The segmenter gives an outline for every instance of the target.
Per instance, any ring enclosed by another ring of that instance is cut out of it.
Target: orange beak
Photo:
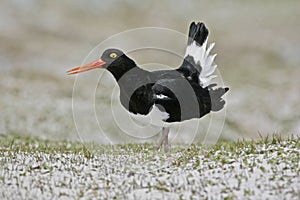
[[[100,59],[99,59],[95,61],[82,66],[76,67],[72,69],[67,71],[67,75],[71,75],[76,74],[87,71],[98,68],[102,68],[105,63],[106,65],[106,62],[105,62]]]

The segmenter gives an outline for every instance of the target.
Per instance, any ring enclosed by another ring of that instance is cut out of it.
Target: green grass
[[[208,146],[204,146],[200,144],[192,144],[187,146],[173,145],[170,152],[166,154],[154,151],[154,144],[101,145],[62,141],[58,142],[29,137],[14,135],[0,135],[0,199],[30,197],[59,198],[63,197],[72,198],[99,198],[133,199],[169,198],[181,199],[197,198],[206,199],[210,198],[217,199],[238,199],[246,197],[246,199],[268,198],[293,199],[299,198],[300,178],[300,138],[283,139],[277,136],[269,138],[262,138],[258,141],[223,142]]]

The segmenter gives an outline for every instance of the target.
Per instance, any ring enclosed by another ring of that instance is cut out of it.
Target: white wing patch
[[[161,94],[155,96],[157,97],[155,98],[160,99],[169,99],[169,97],[165,95]]]
[[[213,78],[217,77],[216,75],[212,75],[216,69],[218,65],[214,65],[213,62],[217,54],[210,55],[210,51],[211,51],[215,44],[216,43],[211,43],[207,49],[206,50],[207,42],[207,38],[206,40],[202,46],[198,46],[198,45],[195,40],[189,45],[188,45],[186,50],[185,57],[189,56],[193,57],[194,61],[196,64],[201,66],[201,72],[199,78],[199,79],[201,86],[206,87],[210,84],[210,82]]]

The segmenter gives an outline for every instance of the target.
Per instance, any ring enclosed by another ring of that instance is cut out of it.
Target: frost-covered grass
[[[114,35],[129,29],[147,26],[171,29],[186,34],[190,20],[205,21],[210,31],[209,42],[217,42],[212,53],[217,53],[216,64],[225,85],[230,87],[226,103],[227,109],[222,138],[228,140],[235,140],[239,138],[257,138],[257,131],[264,133],[278,132],[286,134],[291,133],[300,134],[300,128],[300,105],[299,80],[300,68],[300,11],[299,13],[300,1],[250,1],[191,1],[175,4],[170,0],[165,0],[163,4],[155,4],[151,2],[137,1],[124,2],[104,0],[99,6],[99,1],[91,0],[89,4],[84,1],[49,1],[42,3],[38,0],[22,1],[0,0],[0,44],[0,133],[15,132],[22,135],[38,136],[43,138],[68,139],[77,139],[72,113],[72,94],[75,76],[66,76],[66,70],[81,64],[92,49],[101,42]],[[117,143],[124,141],[124,134],[116,124],[111,114],[112,92],[116,84],[110,74],[105,73],[101,83],[92,82],[94,76],[98,81],[101,70],[83,74],[78,77],[76,86],[77,92],[73,100],[77,103],[75,107],[77,112],[81,138],[98,139],[99,131],[95,116],[94,106],[88,101],[95,102],[90,97],[98,84],[95,101],[96,113],[104,133],[110,133],[109,138]],[[182,61],[162,52],[149,50],[129,54],[139,65],[144,66],[150,63],[157,63],[160,69],[164,65],[175,68],[181,65]],[[153,46],[158,42],[166,45],[171,52],[180,47],[183,55],[186,42],[170,38],[166,39],[148,34],[147,41],[154,37]],[[135,37],[131,40],[124,38],[112,46],[123,49],[127,44],[138,45],[140,39]],[[216,113],[216,121],[223,122],[217,118],[221,115]],[[188,137],[178,141],[190,141]],[[181,136],[193,131],[187,130]],[[112,13],[110,7],[113,7],[116,11]],[[151,15],[144,15],[151,10]],[[99,23],[104,27],[99,29]],[[87,82],[77,82],[83,79]],[[198,135],[204,131],[200,130]]]
[[[300,138],[293,138],[284,140],[276,137],[255,142],[218,143],[213,146],[204,146],[195,144],[190,146],[172,146],[171,152],[166,155],[160,152],[154,153],[152,144],[102,145],[96,145],[65,142],[55,142],[26,137],[2,135],[0,143],[0,199],[49,199],[53,198],[78,199],[82,197],[86,199],[96,198],[101,199],[193,199],[300,199]]]

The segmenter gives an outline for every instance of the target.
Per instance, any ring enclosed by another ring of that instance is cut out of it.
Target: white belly
[[[149,124],[160,127],[167,127],[169,123],[166,123],[165,120],[167,120],[169,118],[169,114],[166,112],[162,111],[154,104],[151,110],[147,115],[137,114],[130,113],[133,118],[138,121],[144,124]]]

